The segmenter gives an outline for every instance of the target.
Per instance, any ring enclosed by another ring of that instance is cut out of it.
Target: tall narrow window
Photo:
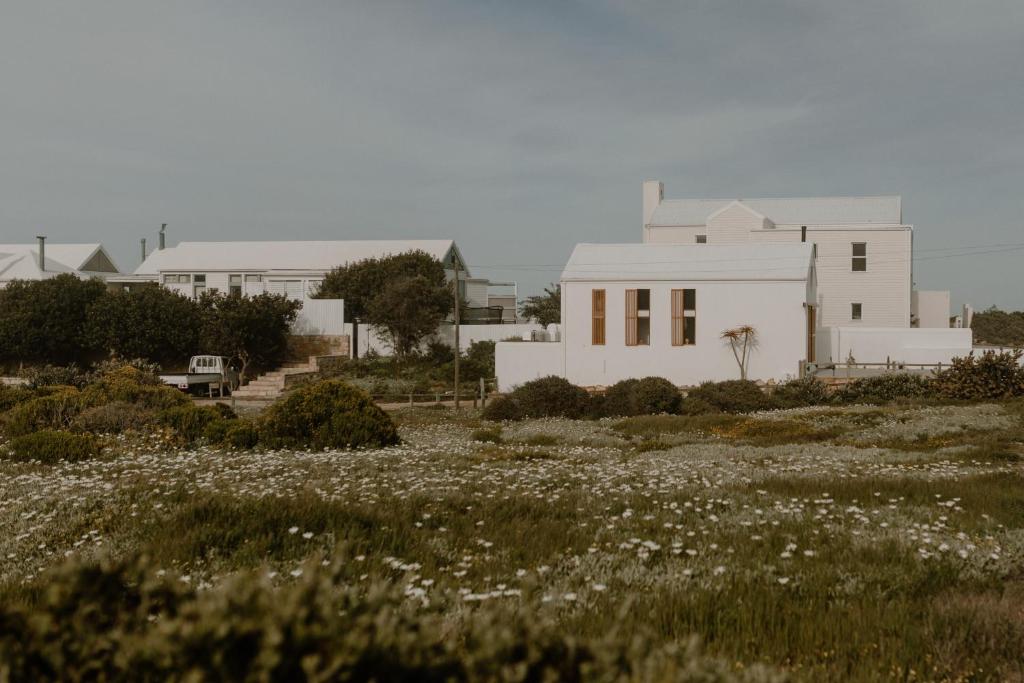
[[[867,264],[866,243],[860,242],[852,243],[852,271],[857,272],[867,272]]]
[[[640,289],[638,290],[626,290],[626,346],[650,345],[650,289]]]
[[[229,295],[242,295],[242,274],[229,274]]]
[[[852,320],[862,320],[862,303],[851,303],[851,316]]]
[[[605,289],[596,289],[592,291],[592,345],[604,345],[605,343]]]
[[[672,328],[672,346],[692,345],[696,343],[696,294],[694,289],[672,289],[671,294]]]

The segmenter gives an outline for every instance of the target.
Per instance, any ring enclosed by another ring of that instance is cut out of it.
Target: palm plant
[[[757,330],[749,325],[741,325],[741,326],[723,331],[719,337],[728,343],[733,353],[740,370],[741,380],[746,380],[750,356],[758,344]]]

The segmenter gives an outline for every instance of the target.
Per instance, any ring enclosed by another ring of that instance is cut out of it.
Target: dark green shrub
[[[74,387],[55,387],[45,389],[45,394],[16,405],[3,416],[3,432],[11,437],[20,436],[43,430],[64,430],[70,428],[73,422],[83,408],[82,394]]]
[[[190,399],[175,388],[163,384],[157,376],[130,365],[121,365],[96,377],[83,391],[85,403],[92,406],[118,401],[134,403],[153,410],[162,410],[178,406],[191,405]]]
[[[83,388],[88,382],[88,375],[75,365],[63,366],[46,365],[27,368],[19,374],[26,379],[29,387],[33,389],[48,386],[72,386],[79,389]]]
[[[149,427],[157,422],[156,412],[136,404],[119,401],[86,408],[75,418],[72,424],[73,430],[79,432],[87,432],[95,434],[118,434],[131,431],[142,431]]]
[[[791,408],[830,404],[832,398],[827,386],[822,382],[812,377],[806,377],[801,379],[793,380],[777,386],[772,390],[771,397],[781,408]]]
[[[36,393],[27,387],[23,386],[12,386],[4,384],[0,384],[0,413],[6,412],[17,405],[36,397]]]
[[[933,394],[929,380],[917,375],[905,373],[893,373],[854,380],[843,387],[835,393],[834,400],[839,403],[848,404],[864,403],[869,404],[882,404],[901,400],[925,398]]]
[[[944,398],[963,400],[997,400],[1024,396],[1024,366],[1021,365],[1022,351],[997,353],[989,350],[977,357],[972,353],[965,357],[955,358],[949,368],[938,373],[932,383],[935,393]]]
[[[483,418],[490,421],[521,420],[524,416],[522,411],[517,402],[507,396],[500,396],[489,400],[482,413]]]
[[[212,421],[206,425],[203,431],[203,438],[211,444],[226,446],[236,449],[248,450],[254,448],[259,443],[259,434],[255,424],[247,420],[235,419],[219,419]]]
[[[702,399],[687,396],[683,399],[680,405],[679,414],[689,416],[704,415],[722,412],[713,405]]]
[[[722,412],[735,413],[744,413],[772,409],[775,405],[771,398],[763,392],[757,384],[748,380],[729,380],[720,382],[707,382],[692,390],[688,394],[689,398],[702,400]]]
[[[488,443],[501,443],[503,439],[502,440],[501,429],[479,429],[474,431],[471,435],[473,441]]]
[[[682,397],[678,389],[668,380],[658,377],[648,377],[640,379],[628,379],[618,382],[607,389],[599,413],[606,416],[628,416],[667,413],[676,415],[680,409]]]
[[[260,430],[261,440],[271,447],[355,448],[362,447],[379,447],[397,444],[399,439],[394,422],[365,392],[337,380],[328,380],[301,387],[275,403],[265,413]]]
[[[90,459],[99,455],[101,449],[95,438],[88,434],[75,434],[65,431],[43,430],[16,437],[8,444],[10,458],[17,461],[39,461],[50,464],[63,460],[72,462]]]
[[[233,420],[238,418],[237,414],[231,406],[222,402],[216,402],[213,407],[217,410],[220,417],[226,420]]]
[[[528,382],[517,388],[509,395],[509,399],[515,402],[523,417],[529,418],[550,417],[563,417],[577,419],[587,414],[590,400],[588,393],[583,388],[575,386],[565,379],[557,376],[548,376]]]
[[[186,405],[168,408],[160,412],[158,418],[160,423],[173,429],[182,440],[187,443],[193,443],[204,435],[204,431],[209,424],[222,419],[217,409],[210,406],[197,406],[191,403]]]

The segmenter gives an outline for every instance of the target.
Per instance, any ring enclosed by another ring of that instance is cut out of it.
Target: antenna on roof
[[[166,223],[162,223],[159,232],[159,249],[161,250],[165,249],[165,232],[167,225]]]
[[[38,254],[38,264],[40,271],[46,271],[45,262],[45,244],[46,236],[41,236],[41,235],[37,237],[39,247]]]
[[[142,261],[145,261],[147,256],[146,247],[146,238],[140,238],[141,251],[141,255]]]

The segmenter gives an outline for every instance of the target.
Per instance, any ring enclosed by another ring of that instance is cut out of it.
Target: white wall
[[[950,291],[925,291],[913,290],[911,301],[911,314],[917,321],[917,327],[924,328],[948,328],[950,315]]]
[[[460,350],[465,351],[474,341],[499,341],[514,337],[522,339],[523,335],[536,330],[544,330],[541,325],[533,323],[520,323],[522,324],[460,325]],[[393,352],[389,344],[368,325],[360,323],[357,344],[359,356],[363,356],[372,349],[377,354],[389,357]],[[454,326],[446,323],[441,326],[434,338],[446,343],[450,346],[454,346]],[[351,335],[353,325],[347,322],[344,326],[345,334]]]
[[[496,346],[495,361],[499,392],[505,393],[526,382],[549,375],[564,376],[564,368],[563,364],[564,348],[562,343],[550,342],[498,342]]]
[[[835,327],[818,330],[818,363],[845,363],[851,354],[857,363],[884,363],[888,361],[901,363],[920,364],[949,363],[952,358],[967,355],[972,349],[971,329],[940,328],[902,328]]]
[[[296,335],[315,335],[338,336],[345,334],[344,315],[344,301],[340,299],[303,299],[303,304],[292,327],[292,333]]]
[[[801,361],[806,357],[806,303],[808,299],[808,285],[804,282],[767,281],[747,282],[569,282],[563,283],[563,309],[562,344],[565,356],[565,376],[573,383],[584,386],[606,386],[629,377],[662,376],[680,386],[694,385],[703,381],[739,378],[739,368],[728,345],[719,338],[722,330],[750,324],[758,330],[760,342],[751,359],[748,376],[755,380],[781,380],[798,375]],[[651,289],[651,344],[647,346],[625,346],[625,289]],[[696,345],[676,347],[671,346],[671,314],[670,291],[675,288],[696,288]],[[606,291],[606,345],[594,346],[591,342],[591,291],[602,288]],[[510,382],[499,376],[499,381]]]

